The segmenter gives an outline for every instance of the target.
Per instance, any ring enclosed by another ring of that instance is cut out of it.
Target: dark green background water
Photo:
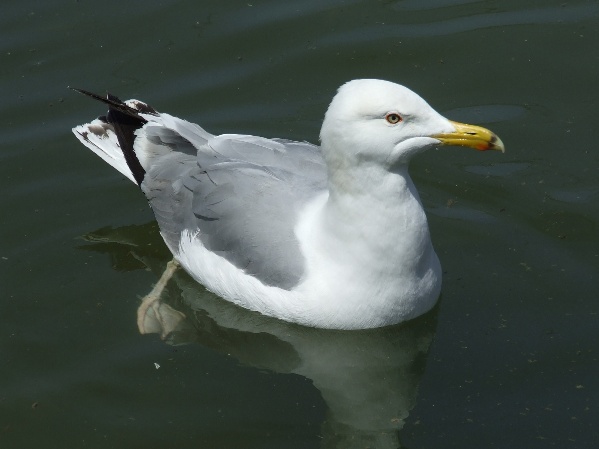
[[[597,109],[599,102],[599,4],[595,1],[448,0],[362,1],[51,1],[3,1],[0,19],[0,448],[346,448],[350,447],[467,448],[596,448],[599,443],[598,276],[599,171]],[[501,136],[508,150],[504,156],[451,147],[425,153],[414,162],[411,171],[427,209],[434,243],[445,270],[441,304],[424,317],[402,326],[369,332],[324,332],[287,325],[236,309],[202,290],[180,272],[169,286],[168,296],[141,320],[148,334],[140,335],[136,321],[140,300],[157,280],[168,259],[143,196],[130,183],[77,142],[69,129],[104,112],[102,107],[66,89],[68,85],[145,100],[158,109],[200,123],[212,133],[234,132],[317,141],[321,119],[337,86],[359,76],[382,78],[408,85],[449,118],[488,126]]]

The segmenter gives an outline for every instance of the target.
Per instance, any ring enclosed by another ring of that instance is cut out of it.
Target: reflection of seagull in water
[[[195,279],[228,301],[269,316],[314,327],[347,329],[370,328],[393,324],[422,314],[433,306],[440,293],[441,269],[430,240],[427,222],[418,194],[407,172],[410,157],[428,148],[442,144],[467,146],[481,150],[503,150],[503,144],[494,134],[484,128],[452,122],[439,115],[423,99],[403,86],[380,80],[354,80],[342,86],[329,107],[322,126],[320,149],[312,144],[242,135],[213,136],[197,125],[156,111],[144,103],[132,99],[124,103],[109,94],[107,99],[83,92],[109,104],[109,114],[73,130],[81,142],[142,188],[154,212],[165,241],[177,261]]]
[[[208,293],[180,270],[175,272],[176,262],[169,262],[163,275],[150,294],[144,297],[138,309],[137,322],[141,334],[157,333],[171,345],[196,343],[237,359],[244,365],[283,374],[293,373],[310,380],[322,397],[327,410],[320,432],[323,448],[396,448],[400,446],[402,428],[417,400],[418,385],[424,372],[427,352],[433,337],[438,308],[410,322],[384,328],[355,331],[313,329],[288,323],[239,308]],[[159,250],[159,242],[154,223],[141,226],[134,225],[115,229],[103,229],[83,237],[92,244],[82,248],[111,254],[115,269],[124,270],[147,268],[155,272],[161,271],[168,253]],[[201,383],[196,387],[202,391]]]

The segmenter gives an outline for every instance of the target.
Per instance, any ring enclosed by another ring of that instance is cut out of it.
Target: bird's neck
[[[413,225],[426,226],[426,220],[418,193],[409,175],[407,166],[400,166],[391,171],[379,166],[371,165],[329,174],[329,196],[322,213],[322,225],[333,228],[335,234],[343,233],[344,228],[356,230],[356,224],[363,224],[367,229],[360,229],[360,233],[368,233],[368,228],[376,227],[379,223],[387,233],[396,233]]]
[[[391,172],[379,167],[361,168],[354,173],[345,171],[344,176],[352,176],[353,182],[345,182],[344,178],[329,178],[329,195],[315,216],[314,229],[320,244],[328,246],[327,253],[343,266],[348,261],[353,261],[346,266],[359,266],[379,263],[394,270],[413,269],[413,264],[418,264],[419,259],[430,245],[430,240],[427,222],[418,194],[408,174],[407,167],[400,167]]]

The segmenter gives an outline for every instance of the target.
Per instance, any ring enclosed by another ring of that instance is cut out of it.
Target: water
[[[0,153],[0,329],[0,446],[8,448],[51,447],[303,448],[362,447],[596,447],[598,412],[597,297],[599,168],[595,120],[598,94],[599,5],[592,1],[375,1],[213,2],[166,1],[98,2],[79,1],[5,2],[0,15],[0,115],[2,146]],[[317,141],[322,116],[336,88],[347,79],[371,76],[400,82],[419,92],[438,110],[453,119],[485,125],[497,132],[506,144],[507,154],[481,154],[456,147],[430,151],[414,161],[411,171],[427,209],[434,243],[445,271],[441,302],[431,313],[404,326],[365,332],[323,332],[280,323],[228,306],[179,273],[156,308],[137,310],[169,260],[146,204],[137,189],[84,148],[70,135],[70,128],[101,113],[97,105],[66,89],[68,85],[143,99],[159,109],[200,123],[212,132],[237,132]]]

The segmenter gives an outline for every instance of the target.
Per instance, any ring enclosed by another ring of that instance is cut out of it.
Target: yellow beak
[[[455,132],[439,134],[430,136],[439,140],[443,145],[464,146],[473,148],[480,151],[495,150],[505,152],[505,148],[503,143],[499,137],[488,129],[482,127],[450,121],[456,130]]]

